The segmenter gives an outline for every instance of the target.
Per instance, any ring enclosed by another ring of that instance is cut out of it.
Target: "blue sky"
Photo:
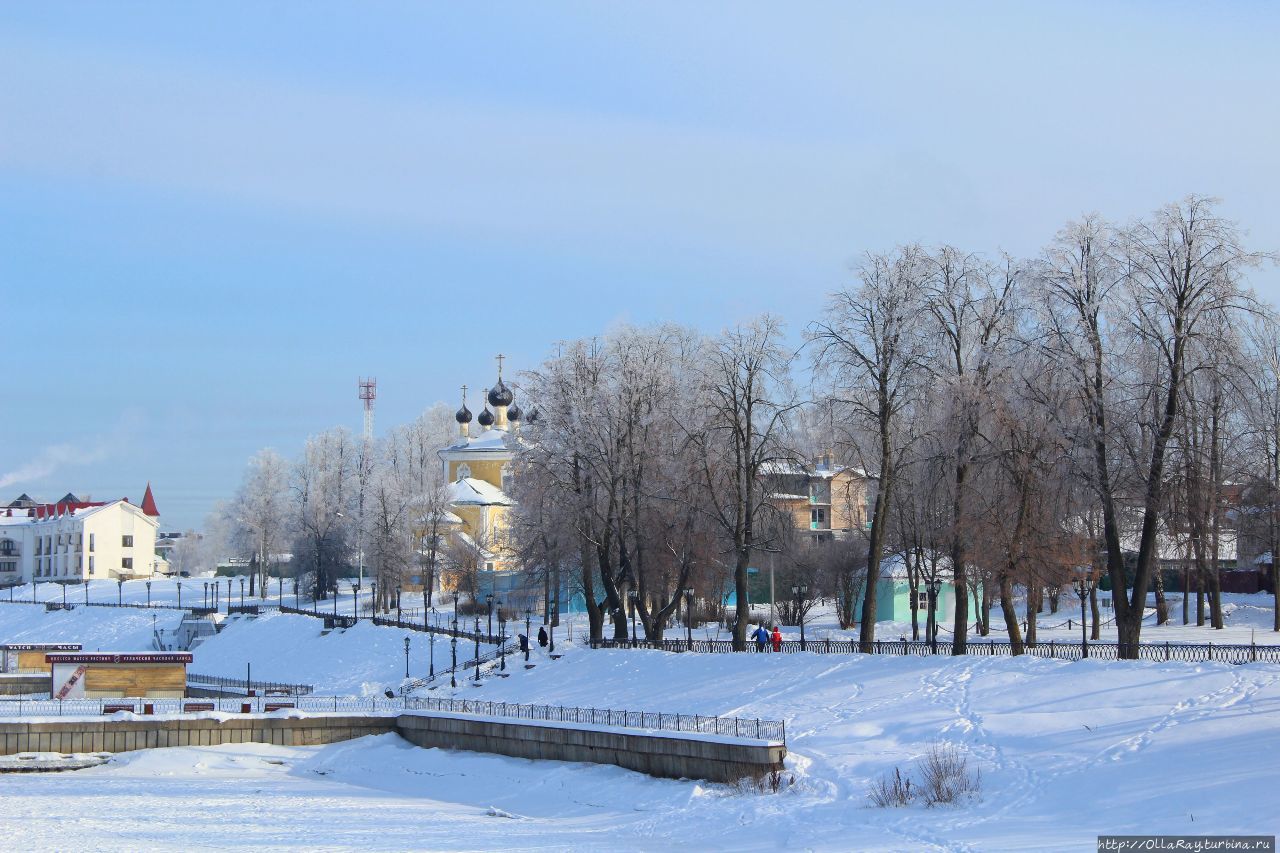
[[[0,436],[0,498],[23,491],[53,499],[68,491],[137,498],[151,480],[167,527],[199,526],[212,504],[234,490],[249,455],[267,445],[292,455],[308,434],[339,423],[360,429],[357,376],[378,377],[380,427],[409,420],[431,403],[492,381],[496,351],[516,370],[537,363],[558,340],[596,333],[619,321],[674,320],[712,330],[768,310],[800,329],[861,252],[909,241],[948,241],[976,250],[1033,253],[1068,219],[1090,210],[1124,220],[1191,192],[1216,194],[1260,249],[1280,249],[1277,10],[1272,4],[1086,3],[715,4],[139,3],[11,3],[0,6],[0,307],[7,352]],[[1267,269],[1253,283],[1276,302],[1280,279]]]

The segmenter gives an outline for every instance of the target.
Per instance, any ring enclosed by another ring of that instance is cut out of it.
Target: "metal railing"
[[[283,683],[267,681],[259,681],[243,678],[205,675],[188,672],[186,678],[187,684],[192,685],[235,689],[239,691],[252,690],[259,692],[283,693],[295,696],[300,696],[313,693],[314,687],[310,685]]]
[[[1217,662],[1236,664],[1259,662],[1280,662],[1280,645],[1192,643],[1140,643],[1138,659],[1152,661]],[[671,639],[656,643],[644,640],[630,641],[602,639],[590,641],[591,648],[654,649],[671,652],[730,653],[734,651],[732,640],[693,640],[692,647],[686,639]],[[928,641],[876,640],[871,645],[871,654],[927,656],[952,656],[951,643],[938,642],[935,650]],[[859,640],[834,640],[827,638],[803,641],[784,639],[779,650],[784,653],[805,651],[822,654],[851,654],[860,652]],[[1023,643],[1022,655],[1064,660],[1079,660],[1084,656],[1081,642],[1052,640],[1031,646]],[[973,656],[1012,656],[1014,647],[1010,641],[970,640],[967,644],[967,654]],[[1119,644],[1089,641],[1087,657],[1105,660],[1119,660]],[[756,644],[748,640],[746,652],[757,652]],[[773,644],[765,644],[766,651],[773,653]]]
[[[713,735],[785,743],[785,722],[776,720],[677,713],[527,704],[432,697],[367,698],[302,696],[284,700],[268,696],[196,699],[0,699],[0,717],[99,716],[122,709],[137,713],[164,714],[198,713],[208,710],[230,713],[262,713],[289,708],[312,713],[392,713],[416,711],[495,717],[507,719]]]
[[[485,633],[481,633],[432,624],[375,616],[371,618],[375,625],[431,633],[463,639],[473,642],[478,638],[482,644],[497,645],[500,640],[500,636]]]
[[[464,680],[474,680],[474,674],[467,675],[467,671],[473,669],[479,665],[491,664],[502,659],[505,651],[505,657],[512,658],[513,664],[521,653],[518,649],[518,642],[510,640],[503,646],[497,646],[489,651],[482,653],[478,658],[473,657],[459,664],[456,670],[444,667],[434,675],[411,680],[403,684],[400,689],[400,695],[406,695],[415,690],[430,686],[436,682],[447,679],[453,673]],[[481,678],[488,678],[496,674],[497,670],[491,666],[481,672]]]
[[[353,615],[328,613],[318,610],[314,611],[280,605],[278,609],[283,613],[305,616],[324,620],[326,629],[340,628],[350,628],[356,624],[357,618]]]

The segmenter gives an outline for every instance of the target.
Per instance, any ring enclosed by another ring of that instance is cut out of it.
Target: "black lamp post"
[[[694,588],[687,588],[684,590],[686,602],[686,616],[687,648],[688,652],[692,650],[692,612]]]
[[[480,621],[478,615],[475,618],[475,670],[474,681],[478,684],[480,680],[480,631]]]
[[[486,602],[488,621],[487,633],[489,637],[492,637],[492,632],[493,604],[494,598],[492,593],[488,593],[486,596]]]
[[[202,582],[203,586],[203,607],[207,609],[209,606],[209,586],[208,582]]]
[[[409,679],[409,659],[410,645],[411,641],[409,636],[404,637],[405,663],[405,678]]]
[[[639,595],[638,590],[628,590],[628,597],[631,614],[632,629],[631,638],[631,644],[634,649],[637,640],[636,621],[636,612]]]
[[[936,612],[939,593],[941,589],[941,582],[935,578],[926,583],[928,597],[927,604],[928,610],[926,627],[929,637],[931,653],[937,655],[937,635]]]
[[[147,592],[147,607],[151,607],[151,581],[146,581],[145,584]]]
[[[177,604],[180,609],[181,607],[181,591],[182,585],[180,581],[176,583],[177,591]]]
[[[532,612],[530,608],[526,609],[525,659],[526,665],[529,661],[530,648],[532,644],[530,635],[531,629],[531,616]]]
[[[434,679],[434,646],[436,639],[436,634],[432,631],[429,635],[430,659],[429,678]]]
[[[501,609],[501,603],[499,602],[498,614],[499,622],[499,649],[501,662],[500,665],[500,671],[505,671],[505,626],[506,622]]]
[[[807,585],[792,586],[793,597],[795,601],[796,613],[800,628],[800,646],[802,651],[806,650],[806,644],[804,626],[804,616],[802,607],[803,599],[807,595],[808,589]]]
[[[122,604],[122,592],[123,580],[122,578],[118,578],[118,605]],[[34,582],[33,584],[33,591],[34,589]],[[34,597],[34,591],[33,593],[33,599]]]
[[[67,609],[67,587],[66,583],[62,583],[62,609],[65,610]]]
[[[1075,580],[1074,585],[1080,600],[1081,612],[1081,622],[1082,640],[1081,644],[1082,658],[1088,658],[1089,654],[1087,635],[1087,626],[1085,614],[1085,608],[1086,600],[1095,582],[1088,574],[1083,574]]]
[[[358,610],[358,604],[360,588],[360,585],[358,581],[352,581],[353,601],[353,618],[358,622],[359,615]]]
[[[558,621],[558,602],[553,601],[552,608],[552,616],[549,627],[549,654],[554,655],[555,650],[554,635],[554,629]]]
[[[278,581],[278,602],[282,604],[283,600],[283,575],[282,570],[278,570],[279,572],[277,577]]]
[[[457,684],[456,679],[456,669],[457,659],[456,660],[457,639],[456,632],[450,639],[452,659],[451,672],[451,687],[456,688]],[[456,629],[456,619],[455,621],[455,631]]]
[[[227,582],[227,590],[226,599],[229,612],[232,600],[232,579],[228,577]]]
[[[396,597],[397,619],[398,622],[402,622],[402,607],[401,602],[402,586],[397,585],[396,590]]]
[[[245,577],[239,577],[240,595],[240,606],[242,610],[244,607]]]
[[[375,620],[377,618],[378,610],[377,581],[371,581],[371,593],[372,599],[371,612]]]
[[[295,609],[300,609],[299,584],[297,576],[293,577],[293,591],[295,598]]]
[[[84,586],[84,594],[86,607],[89,602],[89,594],[88,596],[89,588],[89,581],[86,579]]]

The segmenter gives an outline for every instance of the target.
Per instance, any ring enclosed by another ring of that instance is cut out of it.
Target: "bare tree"
[[[919,384],[927,350],[919,331],[919,319],[925,305],[924,281],[926,273],[924,254],[920,248],[908,245],[889,255],[868,254],[858,269],[859,287],[833,294],[821,319],[808,329],[815,379],[832,384],[831,398],[850,414],[853,444],[865,449],[866,467],[878,477],[868,534],[859,646],[868,653],[875,639],[876,595],[898,469],[904,447],[899,420]],[[851,616],[858,585],[852,581],[858,566],[851,564],[847,570],[851,576],[840,588],[842,611]]]

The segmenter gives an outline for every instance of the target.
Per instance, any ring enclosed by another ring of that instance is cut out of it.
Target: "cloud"
[[[27,462],[0,475],[0,490],[18,484],[35,482],[51,476],[66,468],[86,465],[105,460],[124,445],[140,421],[138,413],[125,413],[109,432],[88,443],[65,442],[46,446]]]

